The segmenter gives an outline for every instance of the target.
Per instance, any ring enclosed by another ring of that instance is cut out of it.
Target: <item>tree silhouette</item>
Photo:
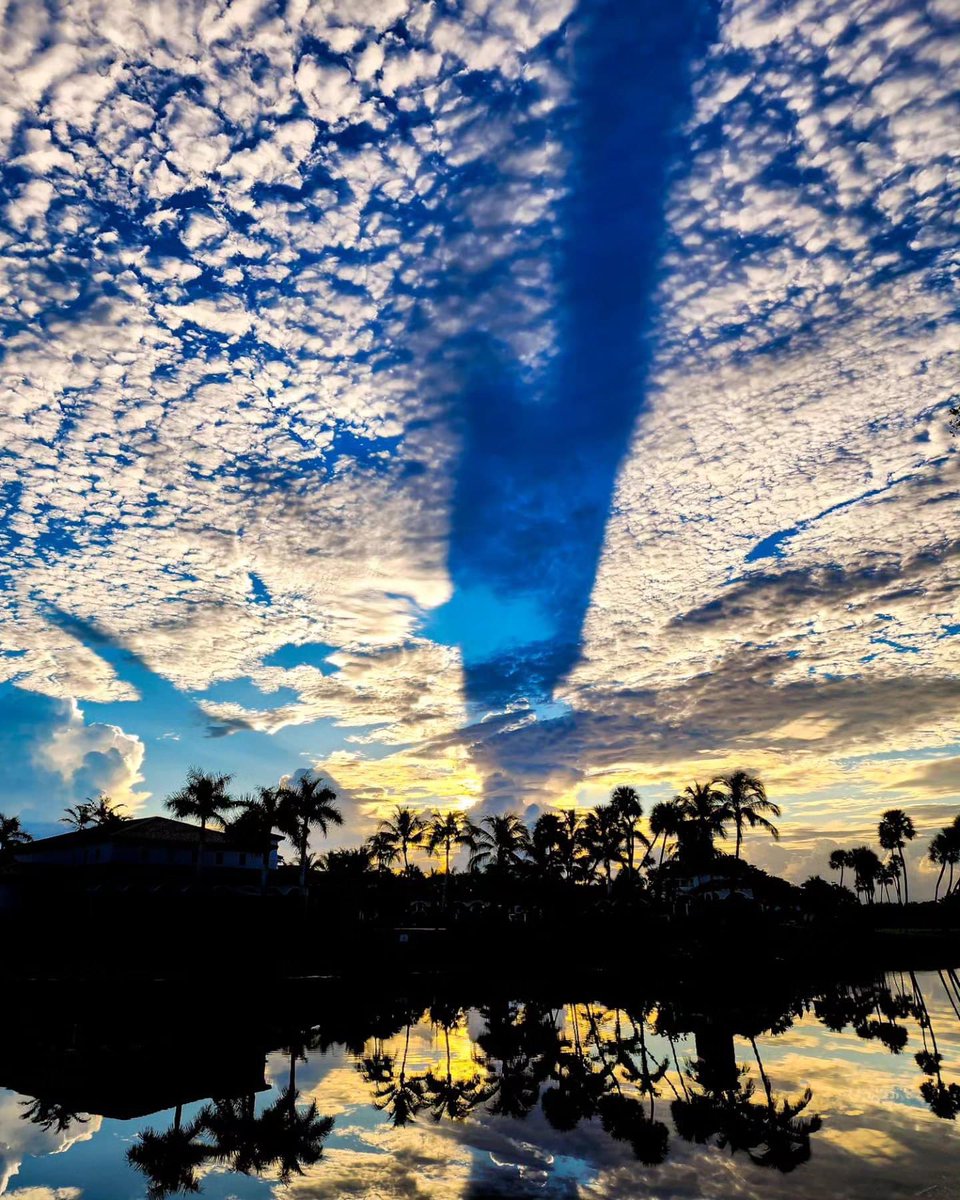
[[[960,861],[960,815],[949,825],[944,827],[932,839],[928,848],[928,857],[931,862],[941,865],[935,889],[935,899],[939,899],[939,892],[945,871],[949,868],[948,884],[944,896],[952,894],[954,887],[954,869]]]
[[[447,909],[451,851],[455,846],[466,845],[470,839],[466,820],[462,812],[454,809],[444,813],[436,813],[426,828],[426,846],[427,854],[432,857],[442,851],[444,856],[443,897],[443,908]]]
[[[46,1131],[53,1131],[59,1134],[67,1132],[73,1124],[87,1124],[89,1117],[80,1114],[56,1100],[44,1097],[30,1099],[19,1101],[24,1110],[22,1117]]]
[[[129,816],[121,812],[121,807],[102,792],[97,797],[89,798],[73,807],[66,808],[64,817],[60,819],[62,823],[66,824],[77,830],[90,826],[105,827],[112,827],[129,820]]]
[[[546,812],[539,815],[530,834],[529,857],[540,878],[556,878],[564,874],[564,849],[566,834],[564,819],[557,812]]]
[[[13,856],[17,848],[27,844],[33,841],[32,836],[22,828],[20,816],[8,817],[0,812],[0,864]]]
[[[624,852],[624,835],[623,826],[618,813],[611,805],[597,805],[585,818],[583,832],[583,844],[593,864],[598,867],[602,866],[605,885],[608,896],[612,889],[613,877],[613,863],[622,861]]]
[[[376,862],[378,871],[382,873],[388,872],[393,864],[399,860],[400,853],[395,840],[391,834],[382,829],[367,839],[366,845],[372,858]]]
[[[208,823],[225,824],[224,814],[233,809],[236,803],[227,790],[232,777],[230,775],[206,773],[196,766],[188,770],[186,786],[166,798],[165,807],[180,819],[191,818],[200,821],[200,830],[197,855],[197,872],[202,871],[207,827]]]
[[[692,783],[675,799],[683,819],[678,832],[680,857],[686,867],[702,867],[714,857],[714,839],[726,837],[726,824],[732,815],[728,806],[726,796],[711,783],[706,784]]]
[[[229,831],[236,839],[256,847],[261,855],[261,893],[266,891],[269,878],[270,858],[274,848],[274,832],[279,831],[282,819],[280,790],[276,788],[259,787],[255,793],[242,796],[237,799],[236,806],[240,811],[228,824]]]
[[[200,1192],[199,1170],[213,1155],[213,1148],[208,1144],[198,1140],[204,1131],[203,1121],[199,1116],[184,1126],[182,1122],[182,1105],[176,1105],[174,1125],[163,1133],[147,1128],[137,1135],[137,1140],[127,1151],[127,1159],[148,1181],[147,1194],[148,1200],[163,1200],[170,1195]]]
[[[301,891],[307,893],[307,877],[310,861],[308,845],[311,832],[316,827],[327,837],[330,825],[342,826],[344,818],[335,804],[336,794],[317,777],[305,773],[300,775],[294,785],[285,784],[280,787],[277,803],[278,827],[293,843],[296,849],[299,867],[299,880]]]
[[[651,850],[659,839],[661,843],[658,862],[658,868],[662,866],[668,838],[677,838],[684,821],[683,811],[677,799],[659,802],[652,808],[649,819],[649,824],[653,839]]]
[[[508,871],[519,866],[529,847],[529,834],[523,822],[515,813],[486,816],[478,825],[471,825],[469,831],[471,853],[469,864],[471,871],[493,866],[502,871]]]
[[[902,809],[892,809],[884,812],[878,827],[878,838],[882,848],[895,854],[899,861],[900,869],[899,873],[903,881],[903,894],[902,899],[905,904],[909,901],[907,872],[903,850],[906,842],[914,839],[916,835],[915,827],[910,817]]]
[[[840,886],[843,887],[844,877],[844,872],[847,867],[853,867],[853,863],[851,860],[851,852],[841,849],[836,849],[830,853],[828,862],[830,870],[840,870]]]
[[[403,870],[405,874],[409,871],[409,851],[411,847],[420,845],[427,831],[424,822],[412,809],[402,806],[396,806],[392,819],[381,821],[380,832],[387,844],[391,845],[398,853],[403,863]]]
[[[571,808],[563,811],[561,815],[561,830],[557,848],[557,856],[565,878],[571,881],[577,877],[584,848],[584,818],[577,809]]]
[[[859,896],[865,896],[868,903],[873,903],[875,890],[882,867],[881,861],[877,855],[869,846],[859,846],[850,851],[850,864],[854,870],[855,880],[855,888]]]
[[[736,841],[735,858],[740,858],[744,827],[765,829],[775,840],[779,840],[779,831],[766,814],[779,818],[781,814],[780,807],[768,799],[764,785],[759,777],[741,769],[718,777],[713,783],[721,785],[724,790],[724,805],[736,829]]]
[[[639,794],[632,786],[622,785],[615,788],[611,795],[610,806],[620,827],[624,851],[624,865],[632,875],[635,865],[635,851],[638,844],[642,845],[645,849],[649,849],[649,843],[639,828],[639,822],[643,815],[643,809]]]

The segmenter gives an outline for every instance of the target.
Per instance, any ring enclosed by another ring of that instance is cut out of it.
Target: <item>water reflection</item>
[[[856,1158],[860,1172],[848,1195],[871,1195],[882,1178],[886,1195],[912,1194],[956,1154],[960,1090],[960,981],[955,970],[922,974],[896,973],[835,986],[749,989],[675,985],[660,995],[575,1001],[414,997],[386,1002],[329,992],[309,1001],[316,1022],[237,1020],[224,1035],[185,1036],[169,1029],[145,1037],[134,1018],[120,1031],[113,1022],[31,1026],[0,1056],[0,1081],[18,1093],[13,1105],[0,1099],[0,1192],[33,1194],[164,1197],[210,1191],[239,1197],[268,1195],[272,1187],[301,1198],[325,1195],[629,1195],[655,1184],[660,1195],[720,1195],[735,1176],[739,1195],[799,1195],[831,1187]],[[112,1193],[99,1186],[108,1169],[119,1182]],[[428,1164],[445,1171],[431,1181]],[[167,1109],[158,1122],[155,1098]]]

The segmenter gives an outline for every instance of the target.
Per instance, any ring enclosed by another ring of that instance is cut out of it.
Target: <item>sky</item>
[[[338,841],[357,841],[392,803],[493,812],[597,803],[618,783],[635,783],[648,804],[739,765],[759,772],[784,810],[782,842],[747,845],[753,861],[796,878],[823,871],[829,849],[871,838],[884,808],[908,808],[921,831],[912,857],[956,810],[960,784],[957,441],[948,414],[957,399],[960,14],[954,1],[582,0],[27,1],[3,6],[0,60],[0,804],[51,833],[64,806],[103,790],[136,813],[157,812],[191,765],[232,773],[237,791],[312,768],[334,782],[347,819]]]

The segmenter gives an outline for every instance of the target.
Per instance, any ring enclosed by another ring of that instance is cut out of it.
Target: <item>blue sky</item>
[[[637,782],[649,799],[734,764],[761,770],[786,809],[785,843],[756,852],[792,874],[818,868],[839,834],[861,835],[889,803],[912,806],[925,830],[945,818],[960,789],[957,717],[956,464],[947,411],[957,391],[958,32],[955,5],[881,2],[862,10],[812,0],[654,3],[511,0],[124,5],[78,2],[7,9],[0,81],[0,308],[4,401],[0,409],[0,680],[3,804],[42,828],[68,803],[101,788],[140,811],[155,811],[191,763],[235,773],[241,789],[314,765],[335,779],[355,838],[388,802],[522,807],[595,802],[615,783]]]

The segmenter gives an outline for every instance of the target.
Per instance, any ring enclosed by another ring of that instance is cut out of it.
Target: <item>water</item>
[[[269,1197],[599,1197],[826,1197],[837,1198],[956,1197],[960,1144],[960,990],[955,972],[889,975],[852,985],[786,990],[773,997],[759,982],[741,978],[733,998],[722,981],[663,996],[570,1002],[489,1000],[472,1008],[456,999],[323,1001],[319,1024],[290,1025],[282,1046],[269,1022],[255,1015],[232,1022],[205,1003],[141,1029],[107,1013],[94,1032],[66,1021],[50,1039],[9,1035],[0,1062],[0,1081],[21,1090],[0,1090],[0,1194],[31,1200],[125,1200],[176,1194],[176,1185],[217,1200]],[[225,1005],[234,1011],[244,998],[233,995]],[[103,1112],[78,1113],[82,1101]],[[141,1116],[160,1097],[164,1107]]]

